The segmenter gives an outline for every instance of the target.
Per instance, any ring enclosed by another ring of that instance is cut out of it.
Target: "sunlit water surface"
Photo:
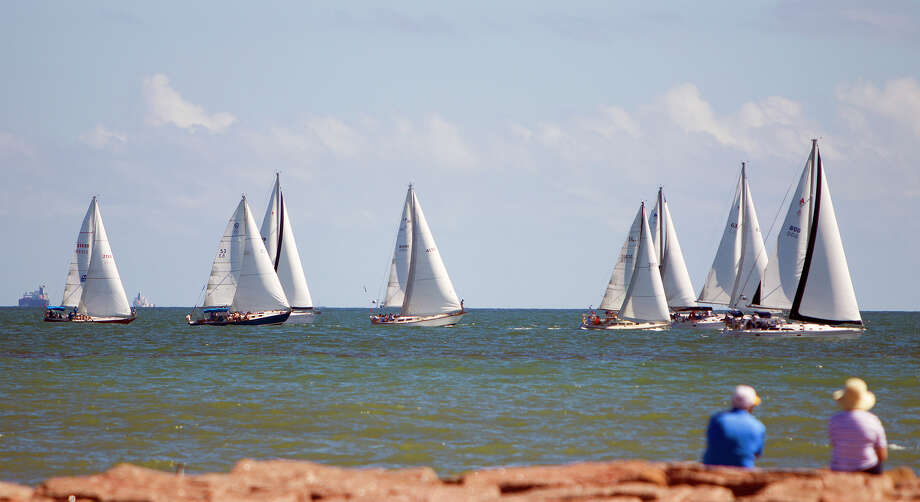
[[[33,484],[52,476],[95,473],[122,461],[170,471],[181,461],[188,472],[227,471],[239,458],[291,458],[344,466],[431,466],[444,476],[487,466],[637,458],[668,461],[698,459],[704,446],[704,430],[710,414],[724,407],[735,383],[754,385],[765,401],[756,413],[767,427],[767,446],[759,467],[825,467],[830,455],[825,423],[836,407],[829,395],[850,375],[863,376],[879,399],[874,411],[883,420],[892,447],[888,464],[920,466],[920,313],[864,313],[870,329],[855,339],[782,339],[722,337],[715,332],[679,329],[663,332],[602,332],[577,330],[581,313],[569,310],[473,310],[458,327],[444,328],[372,327],[362,309],[326,309],[314,324],[261,327],[188,327],[182,309],[142,309],[135,323],[125,326],[49,324],[41,322],[39,309],[0,308],[0,480]]]

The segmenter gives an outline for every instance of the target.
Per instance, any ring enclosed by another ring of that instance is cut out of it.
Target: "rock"
[[[0,502],[17,502],[30,500],[33,494],[34,489],[24,486],[0,481]]]
[[[409,502],[558,502],[566,501],[647,502],[863,502],[920,500],[920,482],[910,468],[895,469],[882,476],[821,470],[752,470],[724,467],[709,467],[690,462],[668,464],[637,461],[587,462],[565,465],[492,468],[468,473],[456,479],[441,479],[428,467],[405,469],[349,469],[302,461],[245,459],[238,462],[230,472],[193,475],[167,473],[126,464],[119,465],[103,473],[89,476],[50,478],[35,489],[0,481],[0,502],[214,502],[305,502],[319,500],[326,502],[367,502],[386,501]]]
[[[664,470],[664,464],[657,464],[638,461],[621,461],[614,462],[578,463],[560,466],[536,466],[489,469],[472,472],[462,477],[461,482],[469,487],[496,486],[502,494],[525,492],[534,489],[572,485],[608,485],[631,481],[635,481],[664,486],[668,483]]]

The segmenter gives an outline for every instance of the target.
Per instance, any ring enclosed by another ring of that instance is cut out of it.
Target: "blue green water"
[[[49,477],[97,472],[123,461],[170,471],[181,461],[189,472],[226,471],[240,458],[293,458],[344,466],[431,466],[444,476],[487,466],[633,458],[657,460],[696,460],[704,447],[703,433],[710,414],[724,407],[735,383],[753,384],[764,400],[756,412],[768,429],[765,454],[759,467],[818,467],[827,465],[829,454],[825,423],[836,407],[829,395],[850,375],[864,378],[879,399],[873,411],[883,420],[891,445],[889,465],[920,465],[920,313],[864,313],[870,328],[856,339],[780,339],[720,337],[716,332],[675,329],[668,332],[602,332],[577,330],[581,313],[570,310],[474,310],[455,328],[371,327],[363,309],[326,309],[314,324],[265,327],[187,327],[183,309],[142,309],[136,322],[126,326],[49,324],[41,322],[39,309],[0,308],[0,480],[32,484]]]

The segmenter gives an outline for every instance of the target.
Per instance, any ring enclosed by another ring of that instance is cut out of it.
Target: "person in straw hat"
[[[829,436],[833,450],[830,467],[836,471],[864,472],[881,475],[883,462],[887,459],[887,443],[885,431],[879,418],[868,410],[872,408],[876,401],[875,395],[869,391],[865,382],[858,378],[850,378],[846,381],[845,388],[834,392],[833,397],[843,410],[832,416],[829,422]]]
[[[753,468],[755,464],[755,458],[762,455],[765,436],[765,426],[750,413],[762,402],[752,386],[745,385],[737,385],[731,399],[732,410],[717,413],[711,417],[707,430],[707,445],[703,458],[703,463],[709,465],[720,465]]]

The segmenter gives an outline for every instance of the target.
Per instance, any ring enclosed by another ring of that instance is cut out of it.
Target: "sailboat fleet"
[[[790,204],[773,253],[768,256],[743,162],[726,223],[713,263],[700,294],[694,300],[689,279],[667,203],[660,188],[649,229],[641,207],[632,225],[620,252],[598,312],[592,311],[582,315],[582,329],[662,329],[668,325],[660,321],[662,297],[674,324],[689,323],[693,326],[720,328],[725,334],[756,335],[795,335],[858,333],[864,329],[853,289],[825,172],[817,145],[813,139],[811,152]],[[718,305],[730,312],[723,316],[712,314],[712,307],[704,305]],[[636,291],[644,292],[643,301],[637,303],[633,297]],[[654,252],[650,258],[646,251],[649,243]]]
[[[582,329],[619,330],[664,330],[674,324],[717,328],[732,335],[809,335],[859,333],[864,329],[849,272],[828,183],[816,140],[812,140],[812,146],[773,249],[768,254],[757,216],[744,162],[713,263],[700,293],[695,295],[668,204],[660,187],[651,212],[642,201],[618,255],[598,310],[582,314]],[[185,318],[190,326],[258,325],[311,322],[316,316],[278,173],[261,226],[257,224],[244,194],[233,212],[218,243],[202,301]],[[384,298],[368,318],[374,326],[452,326],[467,314],[453,286],[413,186],[409,184],[396,237]],[[128,302],[103,223],[97,198],[93,196],[80,228],[60,305],[48,307],[43,320],[51,322],[131,323],[137,316]],[[712,305],[728,310],[728,314],[715,315]]]

